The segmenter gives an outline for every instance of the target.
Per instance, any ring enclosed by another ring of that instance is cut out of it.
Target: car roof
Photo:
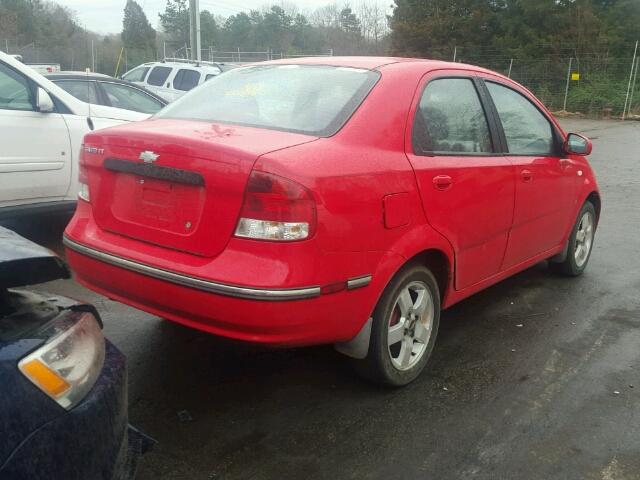
[[[95,72],[88,72],[90,73],[79,71],[59,71],[57,72],[47,73],[43,76],[50,79],[55,78],[55,79],[64,77],[75,78],[80,78],[78,77],[94,79],[101,78],[113,78],[108,75]]]
[[[224,69],[225,66],[229,67],[229,64],[223,63],[219,65],[211,65],[199,63],[180,62],[166,61],[160,61],[156,62],[151,62],[140,65],[130,70],[130,71],[140,67],[153,67],[157,66],[178,67],[192,69],[212,70],[218,72]]]
[[[447,69],[468,70],[489,73],[501,76],[501,75],[481,67],[462,63],[444,61],[440,60],[420,58],[394,57],[343,56],[324,56],[320,57],[306,57],[283,59],[254,63],[251,65],[272,64],[327,65],[332,66],[357,68],[375,70],[390,65],[409,67],[419,65],[425,70]]]
[[[125,80],[112,77],[104,74],[94,73],[90,73],[88,74],[80,72],[60,72],[62,73],[46,74],[45,77],[54,82],[61,80],[79,80],[102,81],[107,81],[109,82],[127,86],[141,90],[155,99],[159,101],[164,105],[168,103],[166,100],[143,86]]]

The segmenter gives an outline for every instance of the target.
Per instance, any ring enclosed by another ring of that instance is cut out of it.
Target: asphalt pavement
[[[93,302],[104,317],[106,335],[128,356],[129,365],[130,422],[157,439],[159,443],[141,462],[138,479],[472,479],[580,479],[625,480],[640,478],[640,122],[563,120],[566,129],[585,133],[595,141],[591,160],[602,188],[603,210],[589,267],[582,278],[566,278],[551,274],[543,263],[476,295],[443,313],[439,337],[429,366],[416,382],[400,390],[386,390],[366,383],[352,373],[345,358],[328,346],[293,350],[270,350],[220,339],[170,323],[93,294],[70,280],[53,282],[39,288]],[[59,251],[63,220],[21,228],[33,238]]]

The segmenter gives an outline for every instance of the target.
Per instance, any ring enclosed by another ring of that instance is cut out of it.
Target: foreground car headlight
[[[50,335],[44,345],[22,359],[18,365],[21,372],[33,383],[64,408],[71,409],[84,398],[93,386],[102,369],[105,356],[105,342],[99,323],[91,313],[72,313],[66,317],[64,321],[55,321],[46,333]]]

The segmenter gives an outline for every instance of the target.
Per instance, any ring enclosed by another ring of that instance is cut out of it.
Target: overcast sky
[[[55,0],[60,4],[68,7],[76,13],[78,19],[84,27],[99,33],[114,33],[122,31],[122,17],[126,0]],[[282,3],[278,0],[273,1],[263,0],[200,0],[200,9],[209,11],[226,17],[242,11],[247,11],[253,9],[259,9],[266,5]],[[156,28],[158,24],[158,13],[164,10],[167,0],[137,0],[145,12],[152,26]],[[310,11],[328,4],[334,3],[334,0],[296,0],[285,2],[296,5],[301,11]],[[368,3],[377,3],[386,7],[392,1],[376,0],[364,0]],[[351,1],[352,6],[360,1]],[[339,0],[337,4],[343,4]]]

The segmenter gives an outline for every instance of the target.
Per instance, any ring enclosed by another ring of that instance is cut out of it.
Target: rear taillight
[[[316,223],[316,206],[311,192],[303,186],[295,182],[276,175],[253,170],[249,178],[241,211],[235,234],[240,237],[264,240],[281,241],[294,241],[309,238],[313,235]]]
[[[89,188],[87,171],[82,158],[82,153],[81,155],[79,164],[79,168],[78,179],[79,183],[78,198],[87,202],[90,202],[90,193]]]

